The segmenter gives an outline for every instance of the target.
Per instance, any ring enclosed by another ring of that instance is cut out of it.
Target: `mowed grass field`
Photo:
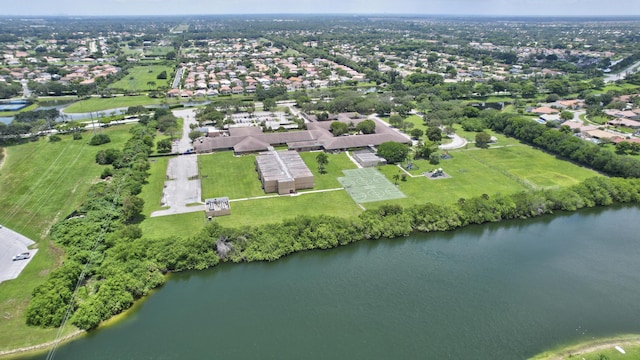
[[[250,155],[234,156],[232,151],[223,152],[201,155],[198,156],[199,175],[201,180],[203,200],[207,198],[228,196],[231,199],[261,196],[265,195],[255,167],[255,155]]]
[[[119,80],[108,86],[111,88],[135,91],[155,90],[159,87],[169,85],[169,83],[173,78],[173,70],[171,67],[162,65],[151,65],[147,66],[136,66],[128,70],[128,73]],[[167,75],[167,79],[157,79],[157,77],[162,71],[166,71]],[[156,85],[149,85],[151,81]]]
[[[460,198],[467,198],[483,195],[507,194],[530,189],[548,189],[573,185],[589,177],[599,176],[598,172],[558,159],[553,156],[523,144],[514,144],[506,146],[484,149],[473,148],[448,151],[454,158],[441,161],[439,165],[432,165],[426,160],[413,161],[419,168],[409,172],[416,177],[407,177],[407,181],[398,181],[399,189],[407,195],[406,199],[393,200],[369,204],[365,207],[377,207],[383,204],[390,203],[405,205],[428,202],[443,203],[454,203]],[[420,175],[435,168],[442,168],[451,178],[430,179]],[[396,165],[386,165],[379,169],[392,181],[394,174],[403,174]]]
[[[109,148],[120,148],[130,136],[128,132],[130,125],[123,125],[105,129],[104,133],[109,135],[113,142],[99,146],[91,146],[87,144],[91,136],[91,132],[84,132],[82,140],[73,141],[70,135],[62,135],[62,141],[53,143],[44,138],[37,141],[5,148],[5,162],[0,171],[0,224],[21,233],[37,242],[38,253],[30,262],[18,279],[4,282],[0,286],[0,351],[46,342],[54,339],[58,329],[46,329],[26,327],[24,314],[33,289],[44,281],[51,270],[62,261],[63,254],[50,243],[46,236],[49,228],[56,221],[67,216],[79,206],[91,184],[99,180],[103,167],[95,163],[95,155],[99,150]],[[70,327],[64,333],[72,332],[74,328]]]
[[[339,188],[343,187],[337,179],[344,176],[342,170],[353,169],[358,167],[349,159],[345,153],[333,154],[327,154],[328,159],[328,163],[325,167],[325,173],[321,174],[318,170],[316,158],[319,152],[301,152],[300,154],[305,163],[314,175],[314,190]],[[310,191],[308,190],[302,190],[300,192]]]
[[[67,113],[82,113],[108,110],[118,108],[126,108],[131,106],[148,105],[160,104],[163,99],[153,98],[143,95],[139,95],[135,96],[119,96],[107,98],[94,97],[76,102],[70,105],[63,110]],[[169,104],[178,102],[176,100],[167,100]]]
[[[497,135],[499,141],[489,149],[479,149],[470,144],[467,148],[448,151],[454,158],[441,161],[439,165],[431,165],[427,160],[418,160],[413,163],[419,168],[411,170],[405,181],[398,181],[398,188],[408,197],[401,199],[389,200],[364,204],[364,208],[376,208],[384,204],[396,204],[407,206],[428,202],[445,203],[454,203],[460,198],[468,198],[487,194],[491,196],[533,189],[548,189],[573,185],[589,177],[598,176],[597,172],[570,163],[501,135]],[[301,190],[297,196],[279,196],[264,193],[254,167],[255,155],[234,156],[231,151],[198,156],[203,198],[227,196],[231,199],[232,215],[214,219],[222,224],[228,226],[254,225],[280,221],[300,214],[311,215],[323,214],[347,217],[359,214],[362,210],[351,198],[345,190],[315,193],[316,190],[338,189],[342,187],[337,178],[344,176],[342,170],[357,168],[344,153],[328,154],[329,162],[323,175],[318,172],[316,159],[318,152],[301,152],[301,156],[314,175],[315,187],[311,190]],[[440,166],[452,178],[432,180],[421,174]],[[405,173],[395,165],[385,165],[378,170],[394,183],[394,176]],[[202,214],[184,216],[180,222],[199,227],[203,218]],[[473,138],[476,133],[468,133],[458,130],[461,136]],[[176,224],[181,234],[188,230],[182,224]],[[237,201],[243,199],[256,197],[265,198]],[[155,222],[160,220],[150,219],[144,222]]]
[[[345,154],[328,154],[329,160],[324,174],[319,174],[315,158],[318,153],[300,153],[303,159],[315,176],[315,188],[311,190],[302,190],[298,196],[273,196],[276,194],[266,194],[262,189],[254,164],[255,155],[234,156],[231,151],[198,156],[203,197],[229,196],[230,200],[266,196],[272,197],[231,202],[232,215],[220,217],[214,220],[225,226],[236,227],[272,223],[277,222],[300,215],[319,215],[324,214],[345,217],[356,216],[362,211],[344,190],[316,193],[308,191],[341,188],[337,178],[344,176],[341,169],[351,169],[356,167]],[[150,213],[159,209],[168,158],[155,158],[151,165],[149,179],[140,196],[146,201],[143,213],[146,217],[141,226],[145,236],[158,237],[173,235],[193,235],[202,228],[206,220],[202,212],[191,213],[165,217],[149,218]]]
[[[162,209],[161,203],[166,175],[167,168],[170,157],[158,157],[149,159],[150,165],[149,176],[147,180],[147,184],[145,184],[139,197],[144,200],[144,205],[142,213],[147,219],[153,211],[160,210]]]

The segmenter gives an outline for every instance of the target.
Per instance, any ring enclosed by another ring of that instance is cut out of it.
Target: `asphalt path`
[[[447,150],[456,149],[464,147],[467,143],[467,140],[457,135],[458,134],[453,134],[452,137],[452,142],[447,144],[441,145],[439,147],[440,149]]]
[[[3,226],[0,229],[0,283],[9,280],[17,278],[21,272],[31,260],[38,250],[29,250],[28,246],[35,244],[32,240]],[[29,252],[31,256],[30,259],[14,261],[12,260],[13,256],[17,255],[25,252]]]
[[[204,205],[193,205],[201,202],[201,184],[198,175],[197,154],[184,154],[193,147],[188,135],[191,130],[189,125],[197,123],[195,119],[195,109],[174,110],[174,115],[184,119],[181,139],[173,144],[173,151],[183,155],[171,158],[168,163],[165,185],[163,190],[162,205],[170,207],[168,209],[156,211],[151,214],[151,217],[164,216],[191,212],[204,211]]]

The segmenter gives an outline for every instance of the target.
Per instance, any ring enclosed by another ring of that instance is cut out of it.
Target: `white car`
[[[12,257],[13,262],[14,261],[21,260],[29,259],[30,258],[30,254],[29,252],[25,252]]]

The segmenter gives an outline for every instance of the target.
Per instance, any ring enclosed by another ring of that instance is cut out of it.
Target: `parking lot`
[[[3,226],[0,229],[0,282],[17,278],[18,276],[37,252],[37,250],[29,250],[28,246],[33,245],[34,241]],[[13,261],[12,257],[25,252],[30,252],[30,259]]]

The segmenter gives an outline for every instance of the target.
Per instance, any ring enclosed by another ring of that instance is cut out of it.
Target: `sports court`
[[[400,190],[383,175],[374,168],[363,168],[359,169],[342,170],[346,177],[337,178],[356,203],[364,203],[402,198],[406,197]]]

